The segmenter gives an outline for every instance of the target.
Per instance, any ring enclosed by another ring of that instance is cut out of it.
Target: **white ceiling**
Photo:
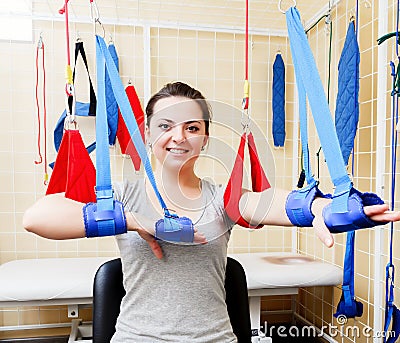
[[[208,28],[222,28],[234,30],[243,30],[245,23],[245,0],[134,0],[96,0],[102,23],[147,23],[163,25],[168,25],[172,27],[186,26]],[[249,29],[254,32],[263,32],[286,31],[285,16],[278,9],[278,0],[249,0]],[[325,12],[329,5],[329,1],[313,0],[298,0],[297,7],[301,14],[304,23],[308,23]],[[32,0],[34,16],[62,18],[58,12],[65,0]],[[70,19],[77,21],[90,21],[90,9],[89,0],[69,0],[69,9]],[[281,8],[286,9],[293,5],[293,0],[281,0]]]

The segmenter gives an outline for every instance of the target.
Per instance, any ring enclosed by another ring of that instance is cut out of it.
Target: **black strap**
[[[95,116],[96,114],[96,110],[97,102],[95,93],[94,89],[90,75],[88,66],[86,54],[84,49],[83,42],[76,42],[75,47],[75,63],[73,73],[73,81],[75,81],[75,74],[77,58],[78,58],[79,54],[81,55],[83,61],[86,68],[89,81],[90,91],[89,115],[91,116]],[[69,103],[70,108],[72,111],[72,97],[70,97],[68,101]]]

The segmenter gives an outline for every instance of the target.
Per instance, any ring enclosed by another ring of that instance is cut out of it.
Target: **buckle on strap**
[[[166,216],[162,219],[158,220],[155,225],[155,236],[157,239],[174,242],[183,242],[192,243],[194,239],[194,227],[191,219],[186,217],[179,217],[176,215],[172,215],[170,216]]]
[[[301,227],[311,227],[313,220],[315,216],[312,214],[311,209],[312,203],[316,197],[330,197],[330,195],[324,195],[318,188],[318,182],[315,182],[302,189],[293,191],[288,195],[285,206],[286,213],[289,219],[293,225]]]
[[[363,208],[365,206],[383,204],[384,202],[380,197],[373,193],[362,193],[354,188],[351,188],[348,200],[348,212],[334,212],[332,208],[332,204],[327,205],[323,210],[323,217],[326,225],[331,233],[339,233],[357,230],[364,228],[370,228],[379,225],[383,225],[388,222],[380,222],[374,221],[365,215]]]

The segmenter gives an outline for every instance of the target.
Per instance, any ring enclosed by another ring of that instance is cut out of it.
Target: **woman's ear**
[[[209,135],[205,135],[204,140],[203,138],[203,143],[202,147],[204,148],[207,144],[209,139]]]
[[[146,124],[144,133],[145,143],[147,144],[149,142],[150,132],[149,128]]]

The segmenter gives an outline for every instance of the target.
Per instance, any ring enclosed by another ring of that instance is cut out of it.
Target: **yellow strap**
[[[65,76],[66,78],[67,84],[73,84],[73,75],[72,70],[70,65],[67,65],[66,68],[66,72]]]
[[[248,80],[245,80],[244,85],[244,98],[249,98],[249,94],[250,88]]]

